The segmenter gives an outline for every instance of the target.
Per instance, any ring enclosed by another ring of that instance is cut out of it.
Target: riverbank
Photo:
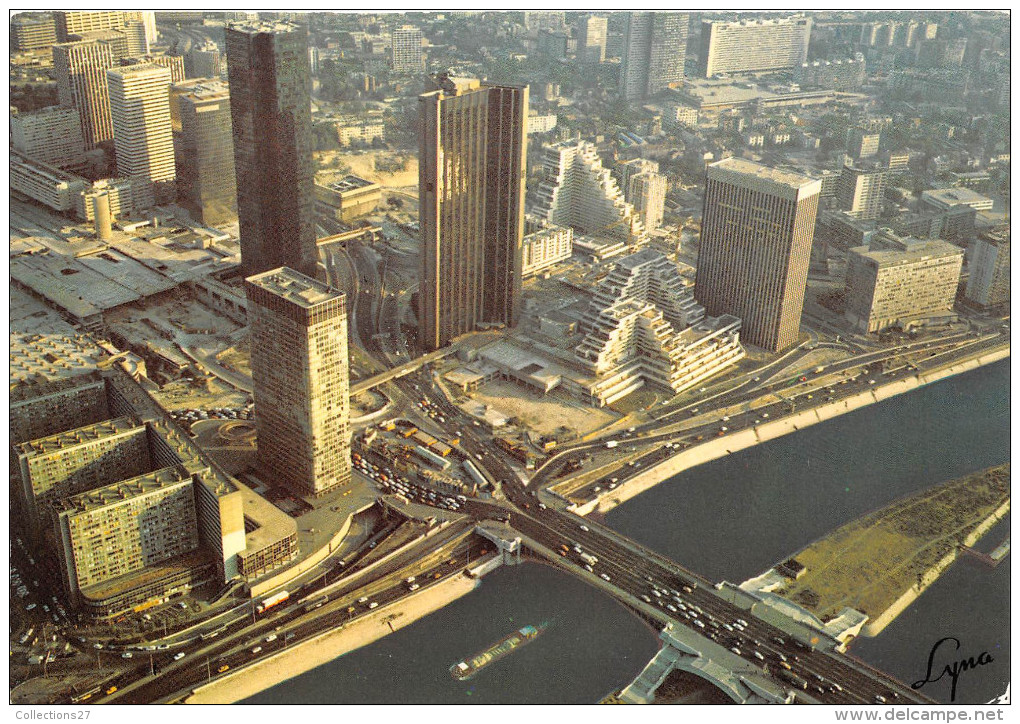
[[[582,516],[594,512],[605,513],[661,483],[686,470],[736,452],[792,433],[804,428],[914,390],[926,385],[997,362],[1010,356],[1010,349],[1008,345],[976,357],[869,388],[853,396],[821,405],[720,437],[713,438],[670,457],[621,482],[616,489],[604,492],[589,502],[577,506],[574,512]]]
[[[806,547],[773,570],[780,585],[770,585],[769,590],[805,609],[822,621],[830,620],[848,607],[867,615],[870,620],[860,634],[866,636],[876,635],[915,600],[960,554],[960,546],[971,546],[1008,512],[1010,507],[1010,466],[1006,464],[957,479],[902,499],[840,527]]]
[[[479,580],[459,575],[431,585],[390,605],[383,606],[349,624],[321,634],[310,640],[293,645],[274,655],[244,668],[197,689],[184,701],[188,704],[223,704],[237,702],[331,661],[340,656],[372,643],[386,635],[411,624],[474,590],[480,584]]]

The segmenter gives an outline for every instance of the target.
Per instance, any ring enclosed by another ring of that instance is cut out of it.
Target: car
[[[368,604],[368,609],[373,609],[379,606],[378,602],[372,602]]]
[[[874,696],[874,700],[879,703],[886,703],[887,700],[886,700],[884,696],[877,694]]]
[[[357,602],[360,604],[364,604],[369,602],[369,598],[365,596],[359,598]]]
[[[262,647],[260,646],[256,646],[250,650],[252,654],[256,654],[262,651]]]
[[[749,625],[747,621],[741,618],[737,618],[736,622],[744,627],[746,627]]]
[[[223,673],[229,670],[230,666],[227,664],[223,664],[217,669],[217,673]]]
[[[666,606],[667,610],[668,610],[674,613],[678,613],[678,609],[673,605],[671,604],[667,604]]]
[[[703,629],[705,628],[705,625],[703,621],[699,620],[695,620],[694,623],[697,626]]]
[[[133,658],[133,656],[132,652],[125,652],[120,656],[125,659],[129,659]]]
[[[584,567],[586,571],[591,572],[589,573],[594,573],[593,569],[591,565],[586,564]]]
[[[168,650],[170,649],[170,645],[168,644],[162,644],[157,646],[157,650]]]
[[[742,655],[740,649],[735,646],[731,647],[729,650],[738,655]]]
[[[98,649],[103,649],[104,647],[105,646],[101,643],[95,643],[94,645],[93,643],[93,648]]]
[[[780,661],[779,664],[782,668],[789,671],[791,668],[790,664],[785,661]]]
[[[547,506],[543,503],[539,503],[538,507],[539,507],[540,510],[546,510],[547,508]]]
[[[38,606],[34,603],[29,603],[25,608],[26,611],[30,611],[36,608]]]
[[[754,650],[753,654],[755,658],[761,661],[765,660],[763,655],[759,652]]]
[[[414,591],[418,590],[420,587],[420,585],[416,583],[412,584],[408,587],[408,590],[413,592]]]
[[[277,635],[275,634],[271,634],[263,640],[267,643],[269,643],[277,639]]]
[[[590,532],[590,529],[585,525],[580,525],[580,530],[584,531],[585,532]]]
[[[174,660],[179,660],[185,657],[187,653],[183,652],[178,653],[173,656]]]
[[[647,603],[651,604],[651,599],[646,595],[641,595],[640,598]]]
[[[603,580],[607,581],[607,582],[611,580],[609,576],[605,573],[603,573],[599,575]]]

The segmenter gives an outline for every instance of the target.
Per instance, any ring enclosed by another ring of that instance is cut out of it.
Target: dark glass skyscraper
[[[741,337],[744,342],[775,352],[797,343],[821,182],[793,173],[770,168],[743,159],[729,158],[708,167],[694,296],[710,315],[731,314],[742,318]]]
[[[516,325],[520,312],[528,86],[487,86],[476,79],[436,76],[436,90],[420,95],[421,131],[419,174],[420,223],[423,240],[423,261],[419,299],[419,327],[422,346],[432,351],[486,323]]]
[[[237,189],[237,199],[243,274],[249,276],[285,265],[316,279],[317,256],[314,217],[314,182],[310,102],[310,78],[306,27],[288,22],[259,22],[233,23],[226,28],[226,48]]]

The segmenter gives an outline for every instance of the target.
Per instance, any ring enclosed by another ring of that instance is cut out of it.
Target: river
[[[609,526],[715,580],[738,582],[758,574],[837,527],[901,496],[1009,460],[1009,363],[1008,359],[848,414],[684,472],[611,511],[605,518]],[[248,699],[245,703],[480,703],[484,704],[591,703],[633,678],[657,649],[656,635],[618,603],[568,575],[540,564],[494,571],[474,593],[388,637]],[[989,651],[993,662],[960,676],[955,702],[984,703],[1004,692],[1009,673],[1009,559],[995,569],[962,559],[877,638],[854,643],[851,653],[909,683],[925,678],[929,650],[938,639],[952,636],[960,641],[959,659]],[[547,620],[553,624],[543,636],[464,683],[449,676],[449,665],[488,646],[520,626]],[[921,690],[939,701],[950,702],[948,677]],[[988,551],[1008,533],[1008,521],[1002,522],[977,547]]]

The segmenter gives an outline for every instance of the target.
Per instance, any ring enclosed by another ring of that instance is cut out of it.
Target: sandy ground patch
[[[473,395],[474,400],[493,407],[503,413],[517,418],[522,425],[535,432],[545,435],[553,434],[562,426],[576,431],[581,436],[616,420],[619,416],[608,410],[584,407],[557,395],[544,396],[533,390],[518,386],[508,381],[496,380],[486,384]]]

